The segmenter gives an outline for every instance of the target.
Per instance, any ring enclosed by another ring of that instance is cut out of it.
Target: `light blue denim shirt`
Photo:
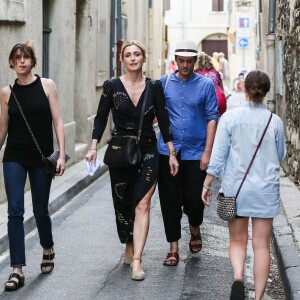
[[[207,172],[209,174],[218,177],[224,168],[223,180],[221,189],[225,196],[235,196],[242,180],[269,119],[270,113],[263,104],[255,104],[252,102],[246,102],[240,107],[229,111],[223,114],[219,122],[214,143],[211,157]],[[279,193],[280,163],[284,158],[286,154],[286,149],[283,125],[281,119],[274,113],[263,141],[248,174],[237,199],[237,214],[240,216],[267,218],[276,216],[279,211],[280,194]]]
[[[166,102],[169,114],[174,139],[173,143],[177,153],[181,150],[181,160],[200,160],[205,147],[207,132],[207,123],[212,120],[218,121],[218,104],[214,85],[211,80],[195,72],[188,80],[183,80],[175,75],[177,73],[172,73],[166,86],[167,75],[163,76],[161,80],[165,93]],[[159,154],[169,155],[168,149],[161,137],[159,140]]]

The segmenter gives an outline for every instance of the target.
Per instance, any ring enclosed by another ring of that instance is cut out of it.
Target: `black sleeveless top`
[[[53,151],[53,141],[52,118],[49,101],[43,89],[40,77],[36,75],[37,79],[33,82],[27,85],[19,85],[16,78],[13,89],[27,120],[44,156],[49,156]],[[14,98],[11,92],[8,104],[8,113],[9,117],[7,141],[2,162],[16,162],[26,166],[42,166],[43,164],[42,159],[32,138]]]

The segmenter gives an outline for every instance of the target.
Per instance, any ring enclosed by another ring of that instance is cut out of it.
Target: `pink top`
[[[212,80],[215,86],[218,102],[219,109],[219,113],[220,117],[226,110],[227,106],[227,100],[225,95],[223,91],[220,86],[222,80],[219,72],[213,68],[208,70],[206,69],[199,70],[196,72],[200,74],[203,76],[208,78]]]
[[[222,81],[221,76],[219,72],[213,68],[210,69],[206,69],[198,70],[197,72],[203,76],[207,77],[213,81],[215,85],[221,86],[220,85]]]

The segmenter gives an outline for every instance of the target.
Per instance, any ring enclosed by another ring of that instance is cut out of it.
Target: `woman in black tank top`
[[[50,216],[48,210],[49,195],[52,179],[50,175],[46,175],[42,160],[9,87],[5,86],[0,93],[1,110],[0,123],[0,150],[7,136],[7,140],[3,158],[3,169],[5,186],[8,203],[8,232],[12,272],[5,284],[5,290],[13,291],[24,285],[24,274],[21,268],[26,265],[25,254],[25,242],[23,222],[24,208],[24,190],[27,174],[30,182],[33,210],[43,251],[43,258],[40,271],[44,274],[50,273],[54,267],[54,256],[53,241]],[[16,44],[12,49],[9,56],[10,68],[15,70],[17,77],[13,86],[13,90],[44,156],[49,156],[53,151],[53,141],[52,122],[56,133],[60,154],[57,164],[57,176],[63,175],[65,167],[65,148],[64,131],[56,89],[54,82],[50,79],[41,78],[31,73],[36,64],[36,57],[32,46],[29,42]]]

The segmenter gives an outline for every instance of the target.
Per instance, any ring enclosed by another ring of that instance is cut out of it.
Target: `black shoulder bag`
[[[58,150],[55,150],[49,157],[45,157],[42,152],[37,141],[25,116],[21,106],[15,94],[11,85],[9,85],[10,88],[17,105],[23,118],[32,138],[42,158],[42,160],[44,164],[45,170],[47,175],[51,175],[53,179],[54,178],[56,178],[54,176],[56,172],[56,167],[58,159],[59,159],[60,153]],[[66,162],[70,159],[70,155],[65,154],[65,162]]]
[[[146,105],[149,88],[149,84],[146,80],[146,86],[144,96],[142,100],[143,101],[142,106],[140,119],[139,123],[138,134],[137,136],[124,136],[116,135],[111,137],[110,141],[105,153],[103,161],[109,168],[132,167],[136,166],[140,163],[141,159],[141,152],[139,144],[140,139],[141,135],[144,116],[145,107]]]
[[[268,127],[271,121],[273,114],[271,113],[270,117],[266,126],[259,142],[254,153],[250,163],[247,169],[240,185],[237,192],[236,196],[229,197],[225,197],[223,193],[219,193],[218,198],[217,196],[218,201],[217,208],[217,213],[220,218],[226,221],[228,221],[233,220],[236,216],[236,200],[238,196],[242,186],[245,180],[253,162],[260,146],[262,142]]]

